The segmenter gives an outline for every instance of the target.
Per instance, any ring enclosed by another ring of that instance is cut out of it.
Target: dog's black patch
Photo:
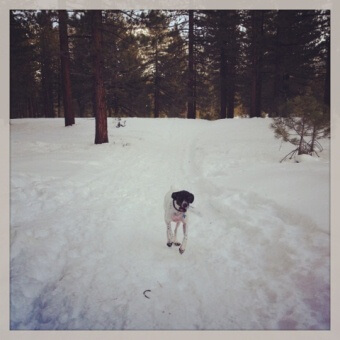
[[[178,205],[180,205],[185,201],[189,203],[193,203],[194,199],[194,195],[187,191],[183,190],[181,191],[172,193],[172,199],[176,201]]]

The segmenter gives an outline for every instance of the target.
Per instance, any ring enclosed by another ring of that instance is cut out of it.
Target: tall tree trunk
[[[227,103],[228,101],[227,108],[227,118],[230,119],[234,118],[235,103],[236,81],[236,55],[237,47],[236,36],[237,26],[233,18],[233,11],[228,11],[232,29],[231,31],[231,35],[229,38],[230,42],[231,50],[228,66],[228,90]]]
[[[227,80],[227,69],[225,51],[225,47],[221,45],[220,50],[220,118],[224,120],[227,116],[227,88],[226,84]]]
[[[194,58],[194,12],[193,10],[189,10],[189,57],[188,55],[189,63],[189,68],[188,91],[188,109],[187,118],[194,119],[196,118],[196,114],[195,81]]]
[[[281,82],[280,81],[281,77],[280,76],[280,68],[282,56],[282,54],[280,50],[281,46],[281,34],[282,30],[280,24],[281,11],[278,11],[277,18],[276,33],[275,37],[274,58],[274,68],[273,91],[273,100],[272,105],[273,109],[273,115],[277,117],[279,115],[280,95]]]
[[[60,117],[61,115],[61,100],[62,94],[61,95],[62,82],[62,76],[59,71],[58,81],[57,92],[57,117]]]
[[[54,118],[53,97],[53,84],[52,61],[51,63],[52,57],[50,49],[50,37],[52,29],[52,25],[50,15],[47,11],[43,10],[41,13],[41,24],[42,28],[41,43],[41,69],[42,89],[43,103],[44,117]]]
[[[220,118],[224,120],[227,116],[227,70],[226,45],[225,47],[226,41],[226,18],[225,11],[220,11],[219,17],[220,49]]]
[[[156,41],[155,58],[155,68],[154,87],[154,118],[158,118],[159,116],[160,104],[159,106],[160,98],[159,79],[158,59],[158,37],[156,37]]]
[[[102,10],[94,10],[90,12],[92,16],[92,34],[93,56],[93,64],[94,86],[94,104],[93,102],[96,123],[95,144],[108,143],[107,116],[106,110],[105,93],[103,78],[103,67],[102,44]]]
[[[279,10],[277,16],[277,23],[275,41],[275,68],[274,75],[273,98],[273,115],[277,116],[281,115],[280,108],[285,99],[284,84],[284,70],[283,68],[285,56],[285,50],[282,46],[287,24],[286,23],[287,12],[283,10]]]
[[[231,64],[229,70],[230,68],[230,75],[229,80],[230,78],[230,83],[228,93],[228,101],[227,114],[227,118],[230,119],[234,118],[235,104],[235,83],[234,64]]]
[[[59,18],[59,27],[60,47],[60,51],[62,82],[64,114],[65,120],[65,126],[69,126],[75,124],[74,112],[72,102],[71,78],[70,75],[70,61],[68,40],[67,25],[67,14],[66,10],[58,10]]]
[[[273,112],[275,116],[285,116],[286,114],[284,110],[283,111],[279,108],[288,100],[290,89],[290,71],[287,65],[287,60],[289,52],[287,48],[289,44],[289,38],[287,38],[289,29],[289,19],[291,15],[290,11],[284,10],[279,10],[277,15],[277,23],[275,43],[275,70],[273,92]]]
[[[253,48],[252,57],[252,79],[251,102],[250,117],[261,117],[261,98],[262,76],[261,72],[262,66],[262,47],[263,21],[263,11],[252,11],[252,30],[253,28],[252,43]]]

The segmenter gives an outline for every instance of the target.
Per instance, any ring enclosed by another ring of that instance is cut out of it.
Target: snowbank
[[[293,147],[275,139],[270,127],[270,119],[237,119],[211,122],[200,120],[129,118],[124,128],[115,129],[115,121],[109,119],[109,144],[94,145],[94,119],[77,119],[75,126],[64,128],[62,119],[24,119],[11,121],[11,329],[134,329],[139,330],[210,329],[228,330],[263,329],[330,329],[329,254],[329,140],[322,141],[324,149],[317,162],[304,159],[299,163],[278,163]],[[163,197],[172,184],[195,194],[194,207],[191,211],[187,251],[181,256],[177,247],[166,247],[166,231],[163,219]]]

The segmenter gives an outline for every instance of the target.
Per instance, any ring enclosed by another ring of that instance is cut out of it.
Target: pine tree
[[[148,96],[146,82],[144,74],[143,61],[141,54],[141,48],[139,38],[135,31],[140,25],[138,18],[133,11],[104,11],[104,17],[105,21],[103,25],[103,48],[105,64],[105,68],[104,81],[107,92],[107,102],[108,112],[114,116],[149,116],[150,100]]]
[[[108,143],[107,116],[105,97],[105,91],[103,79],[103,65],[102,42],[102,10],[91,10],[92,26],[93,59],[94,90],[94,100],[93,104],[94,108],[96,124],[95,143],[96,144]]]
[[[188,47],[188,109],[187,118],[192,119],[196,119],[196,89],[195,80],[194,57],[194,42],[195,38],[194,33],[194,10],[189,10],[188,14],[189,18],[189,22]]]
[[[70,13],[69,23],[70,31],[69,41],[70,39],[70,61],[72,90],[72,94],[76,104],[75,111],[75,115],[82,117],[93,115],[92,105],[93,99],[93,58],[92,58],[91,15],[86,11],[74,11]]]
[[[161,58],[161,69],[163,81],[161,86],[162,98],[162,106],[165,113],[168,117],[186,116],[187,97],[186,95],[187,85],[187,54],[185,50],[185,44],[184,39],[181,35],[178,25],[175,23],[168,35],[167,44],[165,48],[164,53]]]
[[[325,115],[324,104],[316,99],[314,95],[311,92],[302,96],[297,96],[289,100],[283,106],[281,110],[285,111],[284,117],[276,117],[271,126],[274,130],[276,138],[282,138],[284,142],[289,142],[298,147],[283,158],[284,161],[289,155],[293,157],[296,152],[298,155],[307,154],[311,155],[316,154],[318,149],[322,152],[322,148],[318,140],[329,136],[330,131],[329,126],[329,117]]]
[[[30,11],[10,11],[10,118],[37,117],[41,115],[39,90],[39,81],[36,75],[39,69],[38,61],[38,53],[37,44],[34,43],[36,39],[33,33],[33,26],[36,26],[35,19]]]
[[[64,108],[65,126],[69,126],[75,123],[72,99],[71,81],[70,72],[70,65],[69,46],[68,42],[67,21],[67,10],[58,10],[59,22],[59,26],[60,48],[61,70],[62,76],[62,82],[63,96]]]
[[[107,94],[106,111],[112,116],[138,116],[171,117],[192,115],[207,119],[232,118],[236,112],[251,116],[259,116],[264,113],[274,116],[284,115],[285,111],[280,109],[289,100],[307,94],[309,88],[317,101],[323,101],[329,109],[330,97],[330,11],[301,10],[295,11],[274,11],[196,10],[192,12],[159,10],[131,11],[103,11],[101,61],[103,88]],[[11,116],[55,116],[55,107],[60,113],[61,83],[60,57],[58,43],[58,29],[55,11],[12,11],[11,19]],[[68,20],[70,75],[75,106],[75,116],[86,116],[92,113],[93,91],[92,25],[90,11],[70,11]]]
[[[187,98],[187,57],[185,49],[185,43],[180,31],[179,25],[176,21],[179,14],[174,11],[148,11],[144,16],[142,22],[148,30],[148,34],[140,34],[140,52],[143,58],[143,62],[144,72],[149,90],[149,97],[151,97],[153,102],[153,117],[167,116],[171,117],[183,115]]]
[[[43,104],[43,108],[45,117],[51,118],[55,117],[54,108],[54,79],[53,64],[52,37],[53,33],[52,20],[52,12],[50,11],[42,10],[37,16],[40,27],[40,43],[41,51],[40,55],[41,69],[41,83]]]
[[[273,102],[270,106],[275,115],[282,115],[279,109],[286,101],[304,93],[319,76],[319,72],[318,68],[320,51],[322,45],[320,43],[322,34],[318,28],[319,24],[320,11],[303,11],[281,10],[273,14],[274,22],[276,26],[276,31],[274,47],[269,53],[274,52],[274,67],[273,72],[274,76],[273,91]]]
[[[162,90],[163,84],[165,80],[162,73],[162,59],[166,49],[168,30],[169,20],[164,11],[156,10],[151,10],[144,16],[144,22],[148,31],[148,35],[143,36],[143,42],[145,47],[144,54],[145,61],[144,65],[146,72],[151,95],[153,99],[153,117],[156,118],[160,117],[161,113],[164,113],[164,109],[162,104],[164,97],[164,93]]]
[[[202,44],[204,48],[204,59],[203,63],[210,65],[207,72],[212,75],[210,81],[213,91],[212,96],[214,104],[213,112],[218,113],[219,118],[233,118],[235,109],[237,93],[239,70],[239,61],[241,56],[240,51],[240,28],[239,30],[240,20],[239,11],[221,10],[217,11],[203,11],[204,16],[201,21],[202,27],[205,34],[204,39]]]
[[[252,61],[251,70],[251,96],[250,117],[261,117],[262,105],[261,101],[262,97],[262,66],[263,44],[263,29],[264,11],[260,10],[258,11],[251,11],[252,38],[252,53],[251,57]]]

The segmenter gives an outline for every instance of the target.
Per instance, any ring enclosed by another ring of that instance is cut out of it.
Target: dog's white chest
[[[181,222],[185,221],[186,215],[186,213],[180,212],[174,212],[172,215],[172,220],[175,222],[179,222],[183,221]]]

